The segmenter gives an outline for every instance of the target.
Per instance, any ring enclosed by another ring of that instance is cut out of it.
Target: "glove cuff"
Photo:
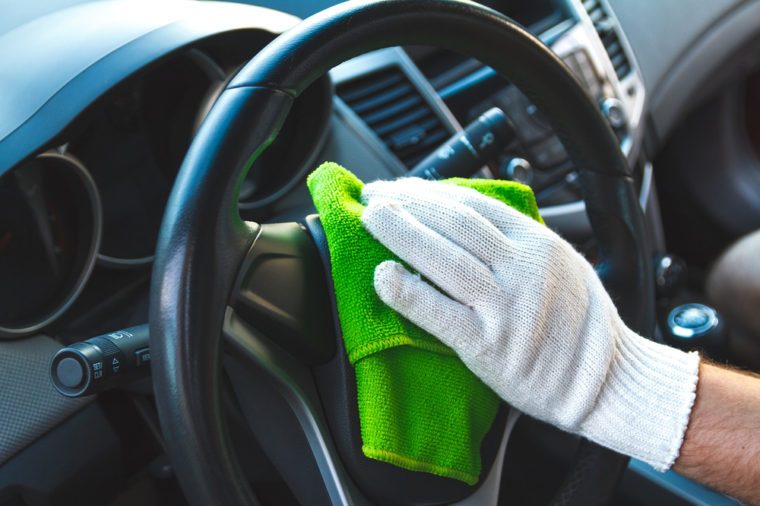
[[[700,357],[696,352],[687,353],[646,339],[624,328],[611,362],[607,377],[597,399],[595,407],[581,425],[579,434],[603,446],[646,462],[663,473],[672,466],[678,456],[695,399]]]

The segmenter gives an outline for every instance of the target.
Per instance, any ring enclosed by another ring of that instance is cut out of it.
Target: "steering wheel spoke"
[[[278,346],[305,363],[316,364],[329,360],[335,352],[335,325],[327,276],[316,247],[304,226],[293,222],[262,225],[243,263],[237,280],[233,287],[230,303],[238,317],[260,332],[273,338]]]
[[[306,503],[361,504],[364,500],[345,470],[332,440],[311,367],[330,360],[336,352],[336,323],[333,318],[331,287],[317,246],[304,225],[292,223],[262,225],[241,267],[224,319],[223,336],[226,343],[224,365],[236,397],[250,429],[260,436],[261,444],[300,501]],[[297,468],[292,465],[293,454],[305,455]],[[269,407],[262,417],[261,408]]]
[[[364,500],[349,477],[339,458],[328,428],[311,371],[308,365],[283,349],[275,340],[254,328],[232,308],[228,306],[225,317],[223,335],[227,345],[223,363],[234,394],[251,432],[257,435],[260,444],[301,503],[320,504],[362,504]],[[294,458],[298,458],[298,465],[294,465]]]

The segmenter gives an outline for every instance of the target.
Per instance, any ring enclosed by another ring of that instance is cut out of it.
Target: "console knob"
[[[688,270],[684,261],[676,256],[667,254],[660,257],[656,260],[655,269],[655,282],[658,295],[662,297],[670,297],[675,295],[686,287],[688,275]]]
[[[672,309],[668,317],[668,323],[669,329],[673,336],[684,339],[691,339],[703,336],[714,329],[718,325],[719,321],[715,310],[703,304],[695,303],[690,303],[678,306]]]
[[[627,119],[625,110],[622,102],[616,98],[610,97],[603,100],[601,107],[602,112],[613,129],[618,130],[624,128],[627,124]]]
[[[721,318],[717,311],[711,307],[701,303],[687,303],[675,307],[668,312],[667,323],[667,333],[668,340],[672,345],[685,350],[701,349],[705,350],[715,358],[721,358],[726,352],[728,344],[728,335]]]
[[[506,178],[528,185],[532,184],[533,178],[533,169],[531,163],[524,159],[517,157],[510,160],[502,166],[502,173]]]

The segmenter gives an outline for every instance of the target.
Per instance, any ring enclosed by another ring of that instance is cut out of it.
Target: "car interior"
[[[354,368],[348,359],[337,316],[327,240],[305,178],[324,161],[337,162],[365,182],[403,177],[505,179],[531,187],[543,220],[593,263],[626,323],[645,337],[760,373],[760,337],[749,332],[734,310],[739,301],[711,296],[707,286],[716,262],[735,241],[760,228],[760,0],[309,0],[38,0],[4,4],[0,25],[0,506],[250,504],[502,505],[509,504],[731,505],[741,503],[671,471],[662,472],[521,414],[503,402],[479,448],[483,469],[476,484],[394,466],[363,455]]]

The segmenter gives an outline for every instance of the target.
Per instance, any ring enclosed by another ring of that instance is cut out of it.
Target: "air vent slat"
[[[598,7],[598,1],[596,0],[584,0],[583,2],[584,10],[585,8],[588,12],[589,11],[597,7]]]
[[[606,31],[599,31],[600,36],[605,48],[609,51],[612,46],[617,45],[619,46],[619,40],[616,33],[611,30]],[[622,46],[619,50],[622,51]]]
[[[606,47],[608,52],[611,54],[615,54],[622,53],[623,49],[622,48],[618,42],[613,42],[608,46]]]
[[[624,76],[629,74],[631,70],[630,66],[627,64],[616,67],[616,74]]]
[[[391,117],[422,103],[422,99],[418,95],[414,95],[405,98],[382,109],[370,114],[362,116],[369,125],[374,127],[376,123],[386,120]],[[363,115],[359,112],[355,111],[361,116]]]
[[[621,54],[615,54],[611,59],[612,63],[615,68],[617,68],[626,63],[626,59],[625,55]]]
[[[591,20],[595,25],[605,17],[605,14],[601,9],[597,8],[596,9],[589,11],[589,16]]]
[[[413,146],[404,147],[401,156],[406,157],[419,156],[423,157],[426,156],[436,148],[438,144],[445,140],[449,134],[445,131],[440,130],[431,132],[421,140],[421,142]]]
[[[352,103],[356,101],[376,93],[381,90],[392,86],[403,81],[402,75],[392,74],[375,81],[364,82],[365,80],[356,81],[356,86],[345,87],[345,91],[342,93],[341,98],[348,103]]]
[[[438,131],[440,125],[440,121],[437,117],[433,116],[428,113],[425,118],[416,121],[409,124],[406,128],[413,128],[422,130],[425,134],[425,139],[433,132]],[[395,133],[387,133],[379,136],[385,141],[386,141],[392,137]],[[395,132],[402,131],[405,129],[400,128],[395,130]]]
[[[430,114],[429,109],[423,105],[419,108],[408,111],[408,114],[403,114],[384,123],[375,125],[374,129],[379,136],[382,137],[394,131],[400,130],[416,121],[420,120],[424,117]]]
[[[593,24],[596,31],[602,42],[619,79],[626,77],[632,70],[631,64],[612,21],[610,14],[599,0],[584,0],[582,4]]]
[[[406,83],[402,83],[392,88],[385,89],[380,93],[366,97],[360,101],[354,101],[350,102],[351,106],[357,113],[361,114],[376,109],[393,102],[397,101],[401,98],[413,92],[412,86]]]
[[[340,84],[337,88],[337,94],[375,133],[390,150],[407,168],[411,168],[431,152],[451,134],[445,125],[429,104],[399,67],[391,67],[361,78]]]

